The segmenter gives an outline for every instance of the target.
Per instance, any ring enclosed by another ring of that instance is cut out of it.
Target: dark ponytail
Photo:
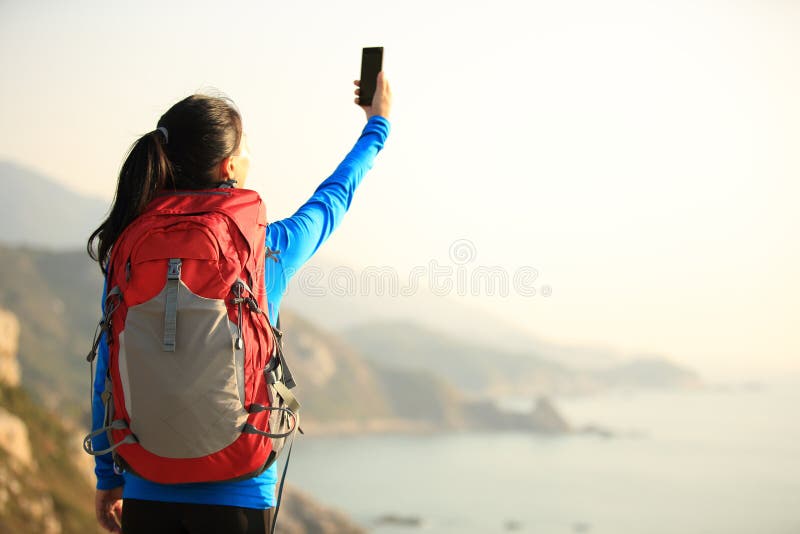
[[[203,95],[192,95],[172,106],[158,121],[158,128],[142,136],[131,148],[121,169],[115,196],[108,218],[91,235],[87,244],[87,250],[91,258],[98,262],[105,273],[112,246],[124,229],[141,214],[154,196],[166,188],[175,189],[203,189],[217,186],[220,180],[217,167],[222,160],[235,153],[242,139],[242,117],[228,98]]]

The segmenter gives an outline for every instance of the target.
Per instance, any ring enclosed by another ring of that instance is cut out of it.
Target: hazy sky
[[[800,195],[800,2],[594,2],[196,2],[31,2],[0,0],[0,155],[39,170],[79,191],[110,199],[123,155],[137,136],[154,129],[158,118],[172,103],[195,91],[214,88],[231,96],[242,110],[254,157],[248,184],[266,197],[270,219],[290,215],[335,166],[357,137],[364,115],[352,102],[352,80],[358,75],[361,46],[386,46],[385,68],[395,91],[392,135],[376,166],[360,188],[346,221],[320,253],[356,265],[392,265],[402,273],[432,261],[453,265],[448,252],[454,240],[468,239],[476,253],[468,268],[499,265],[509,273],[525,265],[539,270],[536,286],[550,285],[553,295],[491,297],[481,292],[467,299],[548,339],[664,353],[715,377],[760,378],[800,371],[800,261],[798,199]]]

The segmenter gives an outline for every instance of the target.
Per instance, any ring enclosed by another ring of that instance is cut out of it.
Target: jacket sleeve
[[[105,387],[105,381],[108,371],[108,362],[109,356],[106,335],[103,332],[98,348],[95,374],[93,379],[92,398],[92,431],[102,428],[104,421],[104,406],[101,396]],[[108,453],[104,455],[95,457],[95,473],[97,480],[96,488],[105,490],[121,486],[125,483],[123,477],[114,472],[112,454]],[[103,433],[92,439],[92,446],[94,450],[100,450],[110,447],[107,435]],[[104,286],[101,304],[101,314],[105,312],[104,308],[107,286]]]
[[[267,229],[266,243],[271,249],[280,251],[280,260],[287,279],[299,269],[319,248],[341,222],[344,215],[349,208],[355,191],[367,171],[372,168],[375,156],[382,149],[390,131],[390,124],[388,120],[378,115],[369,119],[354,147],[329,177],[320,184],[308,200],[290,217],[270,223]]]

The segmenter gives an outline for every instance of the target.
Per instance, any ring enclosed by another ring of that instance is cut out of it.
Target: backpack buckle
[[[168,273],[167,276],[168,280],[180,280],[182,263],[181,259],[169,259]]]

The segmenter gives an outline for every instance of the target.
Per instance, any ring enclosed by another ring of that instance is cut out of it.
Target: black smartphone
[[[382,70],[383,47],[364,47],[362,53],[359,101],[360,105],[371,105],[376,88],[376,81],[378,73]]]

